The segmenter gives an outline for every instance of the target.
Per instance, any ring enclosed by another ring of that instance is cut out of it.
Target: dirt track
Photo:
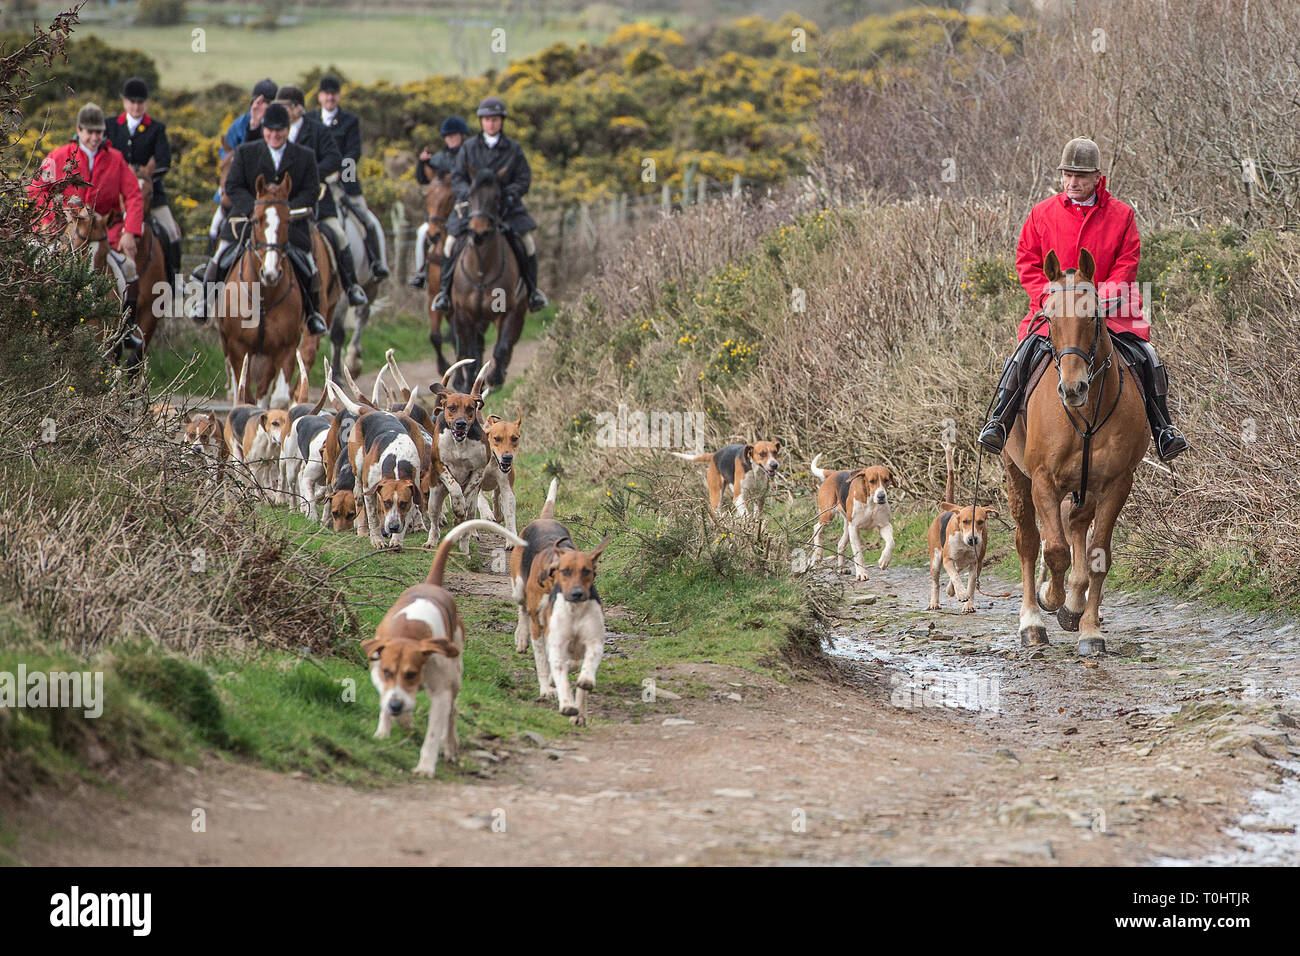
[[[709,686],[707,694],[650,706],[594,695],[596,723],[585,735],[561,742],[495,741],[485,777],[452,783],[422,782],[367,792],[217,762],[181,771],[156,767],[127,783],[128,801],[91,790],[39,800],[17,820],[17,857],[33,864],[768,863],[1103,865],[1203,859],[1296,863],[1298,837],[1276,832],[1295,822],[1294,774],[1279,765],[1298,755],[1285,711],[1295,711],[1300,670],[1289,622],[1211,615],[1195,605],[1169,606],[1112,594],[1105,607],[1113,654],[1092,667],[1072,656],[1073,642],[1055,644],[1036,658],[1021,654],[1014,635],[1016,598],[982,599],[978,615],[923,611],[929,581],[923,569],[893,568],[849,589],[876,601],[852,606],[853,619],[837,632],[835,653],[867,659],[842,664],[843,672],[784,686],[742,671],[700,664],[659,675],[662,690]],[[1278,785],[1290,776],[1280,807],[1225,834],[1249,809],[1251,791]],[[464,574],[451,580],[452,589],[501,594],[502,578]],[[955,674],[949,688],[980,710],[942,705],[933,677]],[[190,832],[191,812],[207,810],[207,833]],[[986,576],[985,589],[1004,592],[1009,585]],[[478,639],[510,641],[503,632]]]

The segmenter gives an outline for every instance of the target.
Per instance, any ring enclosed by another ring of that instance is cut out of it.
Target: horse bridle
[[[1114,348],[1099,368],[1095,368],[1096,355],[1105,326],[1104,319],[1108,307],[1119,300],[1115,299],[1102,301],[1098,297],[1093,343],[1087,352],[1077,347],[1068,347],[1058,352],[1050,336],[1052,315],[1041,307],[1032,318],[1028,333],[1032,335],[1045,324],[1049,331],[1045,337],[1058,377],[1058,386],[1062,384],[1060,361],[1066,355],[1077,355],[1086,361],[1089,372],[1088,383],[1091,391],[1093,381],[1099,378],[1097,403],[1090,422],[1080,413],[1077,422],[1074,413],[1061,396],[1058,387],[1058,397],[1072,427],[1082,440],[1082,461],[1080,487],[1077,492],[1071,492],[1075,508],[1081,508],[1085,502],[1090,460],[1091,441],[1117,409],[1124,387],[1124,375],[1119,372],[1117,396],[1108,412],[1098,421],[1101,410],[1101,396],[1115,352]],[[1097,298],[1095,286],[1091,282],[1067,287],[1058,282],[1047,286],[1047,294],[1069,290],[1090,291]]]

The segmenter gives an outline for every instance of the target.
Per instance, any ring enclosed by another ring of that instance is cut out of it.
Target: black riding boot
[[[342,280],[347,293],[349,303],[354,306],[361,306],[367,304],[368,300],[364,291],[358,283],[355,266],[350,250],[345,246],[335,250]]]
[[[190,317],[197,325],[204,325],[209,317],[208,305],[214,291],[214,286],[217,280],[218,264],[215,257],[210,257],[203,269],[200,281],[202,293],[197,301],[190,310]]]
[[[169,236],[165,241],[166,251],[166,262],[168,271],[169,281],[172,281],[181,274],[182,264],[182,240],[172,241]]]
[[[1021,341],[1013,355],[1006,361],[998,387],[995,404],[988,421],[978,437],[979,444],[988,451],[997,454],[1001,452],[1020,406],[1028,377],[1039,360],[1044,347],[1042,336],[1031,334]]]
[[[455,264],[460,254],[464,244],[464,237],[460,236],[454,242],[450,256],[446,256],[442,266],[440,291],[431,304],[431,311],[450,312],[450,294]]]
[[[537,288],[538,264],[536,254],[525,257],[523,268],[524,277],[529,293],[529,311],[537,311],[547,306],[548,302],[547,297]]]
[[[307,305],[304,311],[306,315],[305,321],[308,333],[312,335],[321,335],[329,330],[321,313],[321,285],[319,271],[315,271],[304,281],[303,286],[306,293]]]
[[[361,225],[364,231],[364,244],[373,277],[377,280],[383,280],[389,276],[389,271],[382,263],[378,238],[373,227],[368,220],[368,217],[359,217]]]
[[[143,333],[136,320],[136,314],[138,290],[138,280],[127,284],[123,314],[123,321],[124,331],[121,345],[131,351],[137,351],[142,349],[144,345]]]
[[[1166,370],[1149,343],[1142,341],[1140,345],[1142,357],[1141,370],[1145,395],[1145,406],[1158,456],[1163,461],[1169,461],[1189,448],[1187,441],[1171,423],[1167,405],[1168,380]]]

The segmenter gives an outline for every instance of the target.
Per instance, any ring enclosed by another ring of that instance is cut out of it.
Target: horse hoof
[[[1095,656],[1102,656],[1106,654],[1106,641],[1102,638],[1084,638],[1079,641],[1077,649],[1078,655],[1082,657]]]
[[[1062,629],[1068,632],[1077,632],[1079,629],[1079,624],[1083,611],[1076,612],[1063,605],[1056,613],[1058,622]]]
[[[1046,589],[1049,582],[1042,582],[1036,590],[1036,599],[1041,609],[1049,613],[1056,613],[1063,604],[1054,607],[1050,606],[1046,598]]]
[[[1022,647],[1044,646],[1049,644],[1046,630],[1043,625],[1032,625],[1020,629],[1019,634]]]

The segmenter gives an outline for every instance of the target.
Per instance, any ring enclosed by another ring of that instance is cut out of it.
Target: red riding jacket
[[[108,240],[115,249],[124,230],[138,236],[143,234],[143,202],[138,180],[121,153],[105,140],[95,155],[93,170],[89,169],[87,159],[76,138],[55,150],[44,160],[36,177],[27,188],[28,194],[46,210],[41,222],[41,229],[59,229],[62,205],[72,196],[78,196],[98,213],[105,214],[120,211],[122,200],[125,206],[125,220],[119,219],[108,228]],[[69,186],[61,191],[53,189],[57,182],[65,178],[64,169],[70,158],[73,162],[78,175],[92,185],[88,187]],[[53,181],[45,181],[47,170]]]
[[[1107,326],[1114,332],[1133,332],[1145,341],[1150,339],[1150,325],[1143,313],[1141,297],[1136,284],[1140,252],[1140,242],[1133,209],[1108,193],[1104,176],[1097,187],[1095,206],[1077,206],[1063,192],[1034,205],[1022,229],[1017,249],[1016,265],[1020,283],[1030,297],[1031,308],[1019,325],[1018,338],[1023,340],[1028,333],[1033,314],[1041,307],[1049,282],[1044,271],[1044,261],[1048,253],[1055,250],[1063,270],[1078,267],[1080,249],[1088,249],[1096,263],[1095,282],[1099,299],[1119,297],[1120,302],[1107,317]],[[1046,326],[1041,326],[1035,333],[1047,335]]]

